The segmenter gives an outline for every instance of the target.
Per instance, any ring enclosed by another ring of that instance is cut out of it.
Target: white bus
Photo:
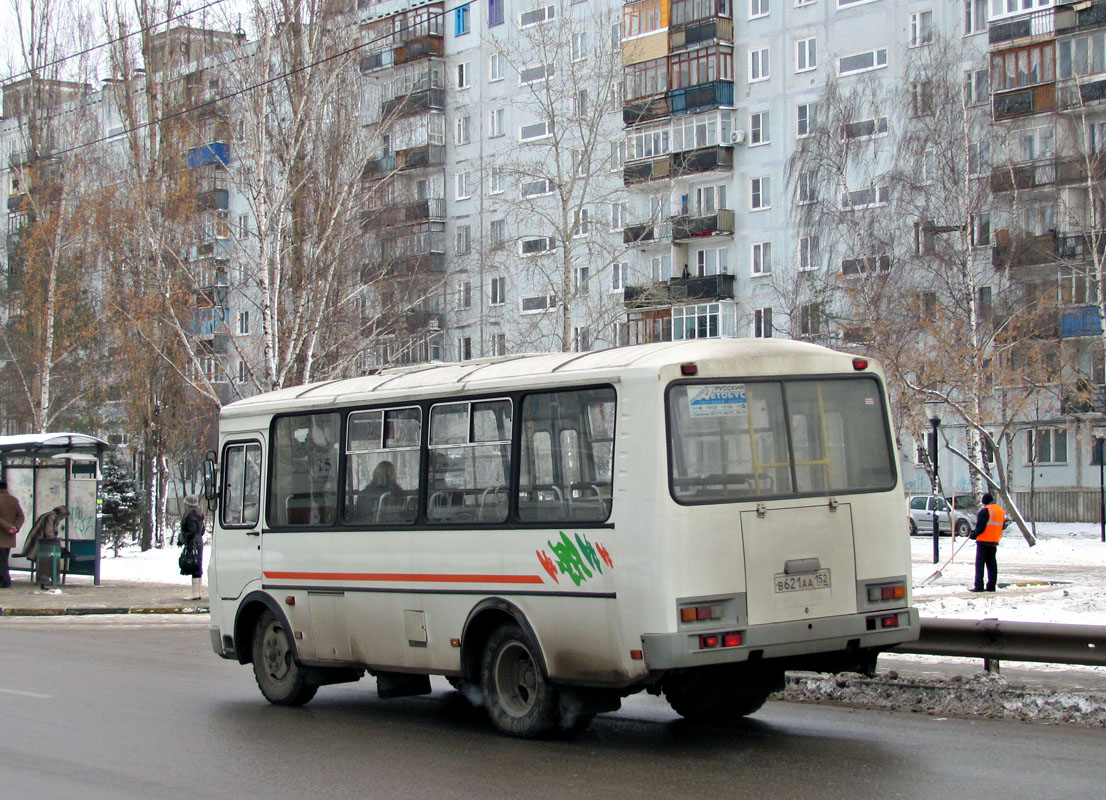
[[[910,556],[903,497],[882,375],[873,362],[806,343],[758,339],[660,343],[595,352],[530,355],[386,370],[378,374],[280,390],[230,404],[221,411],[218,483],[208,493],[218,506],[210,571],[211,641],[217,655],[251,664],[263,695],[275,704],[298,705],[311,700],[319,686],[374,675],[380,697],[429,693],[431,675],[439,675],[485,705],[491,721],[504,733],[524,737],[575,732],[637,690],[661,694],[686,718],[720,720],[752,713],[783,683],[784,669],[872,670],[879,651],[918,637],[918,615],[910,606]]]

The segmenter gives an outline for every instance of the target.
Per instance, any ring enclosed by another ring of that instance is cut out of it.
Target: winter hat
[[[184,498],[184,502],[187,507],[199,506],[199,500],[197,496],[193,494],[189,494]]]

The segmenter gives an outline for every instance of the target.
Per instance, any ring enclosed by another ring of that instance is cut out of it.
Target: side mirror
[[[214,510],[217,504],[219,494],[217,482],[216,463],[216,455],[214,451],[208,451],[203,462],[203,493],[210,510]]]

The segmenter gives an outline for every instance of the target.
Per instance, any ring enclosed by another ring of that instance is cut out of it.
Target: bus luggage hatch
[[[850,504],[821,504],[815,506],[793,507],[741,512],[749,624],[753,625],[857,613],[855,554]]]

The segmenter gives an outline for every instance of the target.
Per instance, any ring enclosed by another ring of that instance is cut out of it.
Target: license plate
[[[830,569],[823,569],[816,572],[791,575],[785,574],[778,574],[774,576],[774,592],[780,593],[831,588]]]

